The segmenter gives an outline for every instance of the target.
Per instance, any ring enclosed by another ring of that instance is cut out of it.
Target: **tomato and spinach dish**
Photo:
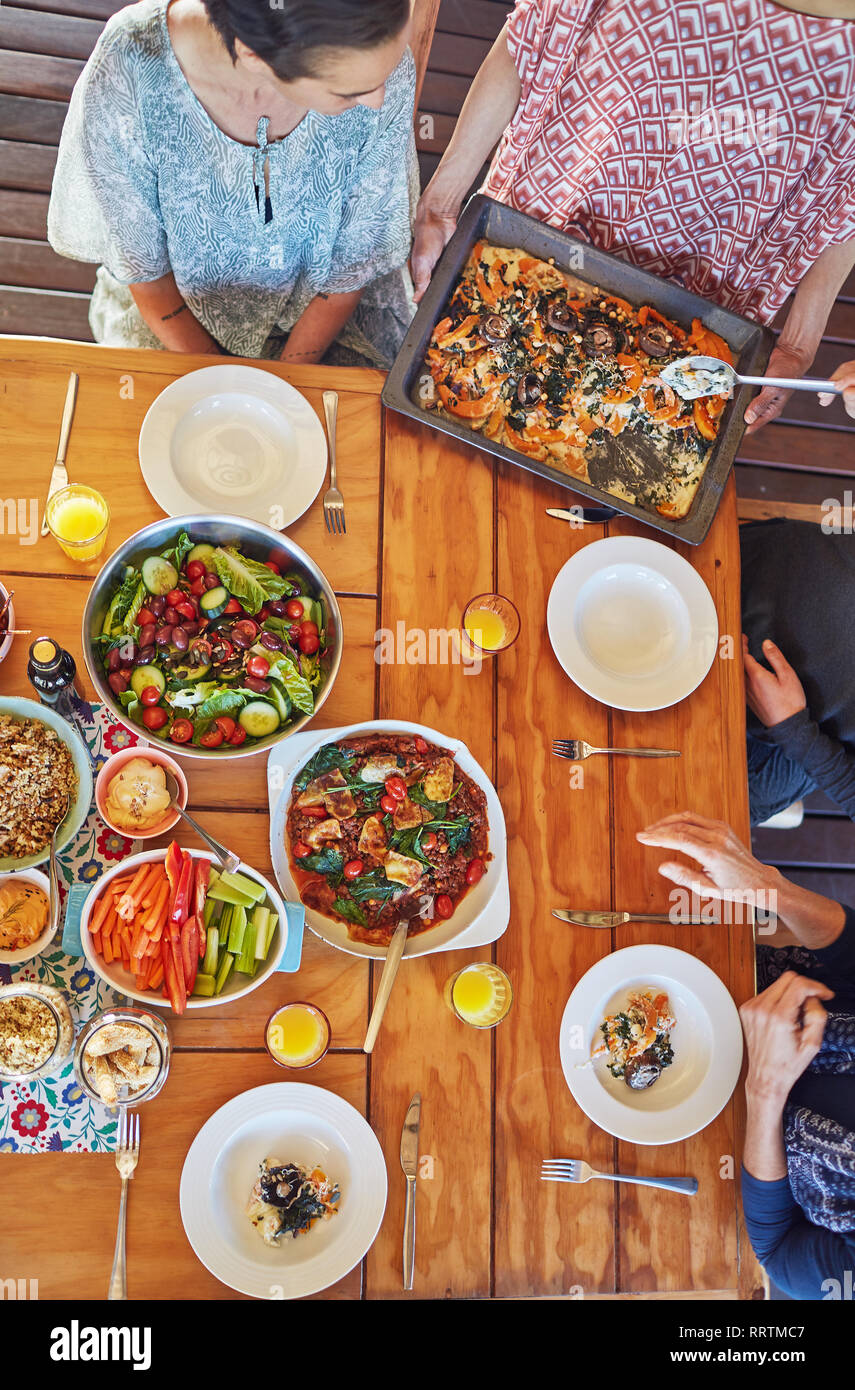
[[[652,305],[635,306],[519,249],[509,249],[478,242],[451,297],[446,316],[435,327],[426,356],[428,378],[417,387],[418,403],[528,457],[570,474],[610,494],[676,519],[688,513],[715,444],[726,397],[712,394],[687,404],[660,377],[663,366],[678,358],[700,353],[734,363],[729,345],[695,318],[689,328],[665,318]]]
[[[481,788],[460,768],[450,752],[418,736],[376,733],[348,738],[321,747],[295,778],[287,812],[286,837],[292,872],[304,904],[329,918],[346,923],[353,941],[387,946],[401,917],[409,918],[411,934],[419,933],[452,916],[466,892],[484,876],[490,856],[486,798]]]
[[[327,622],[323,597],[308,592],[306,582],[297,573],[283,574],[274,559],[252,559],[235,546],[197,543],[183,531],[171,547],[126,567],[109,604],[96,645],[108,686],[130,720],[155,738],[227,752],[277,733],[300,715],[314,713],[316,692],[323,679],[322,661],[327,649]]]

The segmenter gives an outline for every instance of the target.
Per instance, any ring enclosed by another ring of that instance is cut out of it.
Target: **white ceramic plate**
[[[656,1145],[677,1142],[701,1130],[721,1112],[738,1081],[744,1044],[738,1013],[729,993],[716,974],[693,955],[662,945],[642,945],[620,950],[600,960],[583,976],[570,996],[562,1018],[559,1047],[563,1072],[572,1095],[587,1116],[612,1136],[637,1144]],[[676,1024],[671,1036],[675,1060],[647,1091],[632,1091],[621,1078],[613,1078],[602,1060],[587,1062],[605,1016],[623,1006],[631,989],[648,987],[667,992]]]
[[[648,539],[613,537],[591,543],[571,557],[556,576],[548,601],[547,622],[551,644],[563,669],[582,690],[612,708],[646,712],[671,706],[688,696],[704,679],[717,652],[718,620],[713,600],[705,583],[687,561],[668,547]]]
[[[379,1232],[387,1198],[387,1173],[382,1149],[370,1126],[353,1106],[325,1088],[299,1083],[277,1083],[253,1088],[223,1105],[202,1127],[187,1153],[180,1184],[180,1211],[187,1237],[198,1258],[215,1277],[236,1291],[265,1299],[297,1298],[319,1292],[342,1278],[363,1258]],[[267,1246],[244,1212],[261,1161],[268,1156],[310,1168],[318,1163],[341,1190],[338,1214],[296,1238],[282,1238],[279,1247]]]
[[[155,500],[170,517],[194,513],[226,513],[247,517],[281,531],[305,512],[323,485],[327,461],[327,445],[323,427],[308,401],[294,387],[269,371],[232,363],[193,371],[171,383],[153,402],[143,422],[139,440],[139,458],[144,481]]]
[[[503,867],[506,862],[506,830],[501,805],[491,781],[464,744],[429,727],[403,721],[378,720],[330,731],[320,731],[312,745],[305,745],[295,760],[282,770],[282,790],[270,822],[271,857],[276,879],[286,899],[299,903],[300,895],[292,876],[285,841],[285,830],[293,780],[317,750],[328,742],[337,742],[347,737],[373,733],[420,735],[430,742],[449,750],[459,765],[485,793],[489,826],[488,849],[492,855],[481,881],[470,889],[450,919],[408,939],[403,959],[416,957],[446,946],[486,916],[501,885]],[[346,926],[306,906],[306,923],[314,933],[327,943],[351,954],[382,959],[386,957],[386,948],[356,941],[349,936]]]
[[[139,991],[134,978],[120,960],[108,964],[94,951],[89,930],[89,919],[104,887],[114,878],[138,868],[142,863],[165,860],[166,850],[161,848],[143,852],[123,859],[106,871],[93,886],[83,904],[80,931],[82,947],[87,961],[96,974],[121,993],[148,1006],[171,1008],[168,999],[158,990]],[[284,903],[268,880],[255,870],[241,863],[237,872],[255,880],[265,887],[268,897],[263,901],[279,916],[266,961],[260,964],[254,976],[244,975],[233,968],[221,994],[214,997],[190,996],[187,1001],[187,1011],[214,1007],[243,997],[262,985],[275,971],[287,941],[287,919]],[[212,858],[209,851],[188,849],[193,858]]]

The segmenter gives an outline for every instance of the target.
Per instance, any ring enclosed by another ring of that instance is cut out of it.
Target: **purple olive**
[[[261,644],[270,651],[277,651],[281,650],[284,644],[282,639],[275,634],[270,632],[263,632],[260,639]]]
[[[246,676],[244,680],[245,686],[256,693],[263,694],[268,693],[272,685],[269,681],[251,676]]]
[[[154,616],[159,617],[163,614],[166,607],[166,600],[164,595],[158,595],[153,597],[148,601],[147,606]]]
[[[158,646],[169,645],[172,637],[173,628],[169,625],[165,625],[158,628],[155,633],[155,642]]]
[[[141,649],[135,659],[133,664],[138,667],[151,664],[156,655],[156,647],[152,644]]]
[[[189,643],[189,639],[186,631],[183,626],[177,626],[173,629],[172,636],[172,644],[178,651],[182,652],[187,650]]]
[[[239,628],[235,628],[230,635],[230,639],[235,647],[244,650],[252,646],[256,637],[250,637],[246,632]]]
[[[208,573],[204,576],[203,583],[206,590],[211,590],[220,586],[220,580],[218,575],[214,573]]]
[[[165,623],[169,625],[173,626],[179,621],[179,616],[176,610],[171,606],[165,606],[162,616]]]
[[[108,676],[108,683],[114,694],[119,695],[123,693],[127,689],[129,682],[128,677],[123,673],[119,671],[115,671]]]
[[[137,644],[130,640],[126,646],[123,641],[121,648],[122,660],[122,666],[131,666],[135,665],[138,652]]]
[[[200,629],[200,623],[197,621],[186,621],[181,623],[182,628],[189,638],[197,635]]]
[[[111,672],[116,672],[121,664],[121,656],[119,648],[115,647],[110,650],[107,660],[108,670]]]
[[[281,618],[287,616],[287,608],[286,603],[280,600],[272,600],[267,605],[270,614]]]

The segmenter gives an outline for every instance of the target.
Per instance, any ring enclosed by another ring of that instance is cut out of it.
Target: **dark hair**
[[[410,0],[203,0],[209,20],[235,61],[237,39],[271,67],[282,82],[316,75],[316,50],[343,48],[372,49],[397,36],[405,27],[410,15]]]

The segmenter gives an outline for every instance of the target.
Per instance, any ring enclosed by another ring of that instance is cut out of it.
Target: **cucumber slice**
[[[218,617],[224,612],[229,600],[229,594],[223,586],[218,586],[203,593],[200,599],[200,609],[209,620]]]
[[[240,712],[238,718],[241,725],[251,737],[262,738],[274,733],[280,727],[280,719],[279,714],[274,706],[266,701],[257,700],[249,702]]]
[[[203,561],[208,567],[210,571],[212,567],[207,563],[214,552],[215,547],[207,543],[200,543],[193,546],[186,557],[186,564],[196,561]]]
[[[165,595],[171,590],[175,588],[178,581],[178,572],[172,564],[160,556],[149,556],[143,562],[141,568],[143,581],[149,593],[159,596]]]
[[[152,665],[143,665],[135,668],[132,673],[130,682],[133,692],[140,698],[143,690],[151,686],[155,687],[161,695],[164,693],[166,681],[159,667]]]
[[[275,680],[270,682],[271,689],[268,693],[268,697],[277,710],[281,724],[286,723],[290,717],[292,708],[291,701],[286,691]]]

